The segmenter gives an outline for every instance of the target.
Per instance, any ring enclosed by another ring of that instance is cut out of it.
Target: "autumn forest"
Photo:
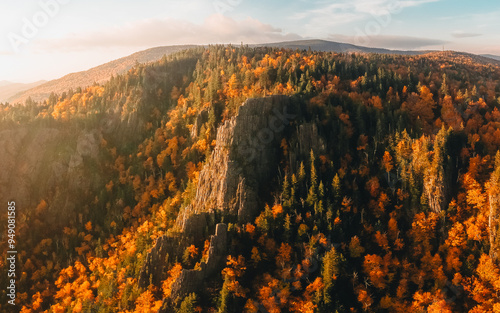
[[[0,104],[0,132],[6,152],[0,158],[8,167],[1,178],[3,195],[17,202],[17,306],[20,312],[172,312],[176,313],[283,312],[500,312],[500,66],[463,53],[439,52],[413,56],[357,53],[342,53],[223,45],[189,49],[169,55],[156,62],[136,65],[125,74],[112,77],[108,82],[52,95],[42,103],[28,99],[24,105]],[[0,283],[6,287],[8,262],[0,259]],[[9,312],[7,290],[1,289],[0,311]],[[6,234],[7,210],[1,210],[0,233]],[[6,256],[7,246],[2,236],[1,254]]]

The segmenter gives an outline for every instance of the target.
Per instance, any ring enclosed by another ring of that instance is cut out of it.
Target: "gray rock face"
[[[215,235],[211,236],[209,250],[207,259],[205,265],[205,276],[207,277],[211,275],[221,269],[225,264],[226,258],[228,238],[227,233],[228,226],[223,223],[219,223],[216,227]]]
[[[296,144],[297,146],[295,150],[302,155],[305,156],[309,155],[310,151],[313,150],[317,154],[324,153],[326,149],[326,145],[323,139],[319,136],[317,124],[315,123],[304,123],[306,124],[299,125],[297,131],[297,137]]]
[[[209,117],[209,113],[207,109],[203,109],[197,116],[195,122],[191,131],[191,137],[193,138],[197,138],[199,135],[201,128],[202,125],[207,121]]]
[[[0,144],[2,148],[0,151],[0,161],[2,165],[2,171],[0,171],[0,197],[3,199],[8,199],[16,201],[17,205],[23,207],[33,203],[31,191],[33,189],[35,174],[40,172],[43,160],[40,153],[51,139],[59,133],[56,129],[48,129],[43,133],[34,134],[24,127],[19,129],[0,131]]]
[[[183,233],[194,238],[200,239],[204,237],[206,228],[209,224],[209,218],[210,214],[206,212],[192,213],[192,206],[188,206],[185,210],[180,212],[178,217],[178,221],[181,225]]]
[[[319,135],[318,128],[316,123],[304,123],[297,127],[290,143],[289,161],[292,166],[293,170],[298,170],[300,165],[297,159],[308,159],[311,150],[317,155],[322,154],[326,152],[326,145],[324,139]]]
[[[162,236],[156,240],[155,244],[151,250],[147,255],[144,263],[141,270],[138,283],[141,288],[146,288],[150,283],[158,286],[164,278],[164,265],[167,254],[168,236]]]
[[[163,280],[166,279],[165,265],[168,261],[168,260],[183,252],[189,244],[187,238],[174,238],[164,235],[156,240],[155,244],[151,250],[147,255],[139,276],[139,287],[146,288],[151,283],[156,286],[160,287]]]
[[[199,269],[191,269],[189,270],[183,269],[180,275],[172,286],[171,299],[175,300],[177,298],[181,299],[190,293],[198,290],[202,285],[205,279],[209,277],[223,268],[227,255],[227,225],[222,223],[216,225],[215,235],[211,236],[208,256],[205,262],[202,262]]]
[[[265,191],[264,187],[277,169],[278,156],[283,132],[295,116],[289,113],[290,105],[290,99],[285,96],[272,96],[270,97],[247,100],[239,109],[238,114],[219,127],[217,134],[217,142],[214,150],[209,160],[200,173],[196,195],[192,205],[188,206],[179,216],[178,222],[185,233],[192,235],[199,235],[199,228],[204,229],[203,214],[217,211],[221,211],[237,217],[239,222],[250,222],[258,214],[260,206],[259,195]]]
[[[204,278],[209,276],[222,269],[225,263],[227,247],[227,225],[222,223],[216,225],[215,235],[210,236],[210,243],[207,260],[202,262],[199,270],[183,270],[180,276],[174,284],[172,291],[172,298],[195,291],[197,286],[202,283]],[[139,278],[139,286],[145,288],[151,283],[159,287],[165,278],[165,265],[170,257],[181,255],[189,244],[189,238],[173,238],[165,235],[157,239],[157,240],[151,251],[147,254],[145,262],[141,270]]]

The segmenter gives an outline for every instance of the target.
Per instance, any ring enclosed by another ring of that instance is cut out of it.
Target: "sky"
[[[495,0],[265,0],[38,0],[0,0],[0,81],[5,80],[24,83],[58,78],[72,72],[82,71],[141,50],[158,46],[188,44],[242,43],[247,44],[309,39],[322,39],[380,48],[415,50],[443,49],[475,53],[500,55],[500,1]]]

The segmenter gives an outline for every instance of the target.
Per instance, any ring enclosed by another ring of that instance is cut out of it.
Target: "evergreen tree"
[[[319,296],[318,307],[320,312],[325,313],[330,312],[334,312],[335,308],[333,295],[334,295],[335,282],[341,273],[341,267],[343,260],[343,256],[337,252],[335,248],[332,247],[329,251],[324,254],[322,261],[321,272],[321,276],[324,287],[322,292]]]
[[[230,298],[231,296],[228,288],[229,284],[229,279],[226,274],[224,281],[220,294],[218,313],[229,313],[229,304]]]
[[[305,163],[301,162],[299,170],[298,178],[298,182],[303,182],[306,177],[306,173],[304,164]]]
[[[341,195],[341,184],[340,179],[338,174],[336,174],[333,179],[332,182],[332,188],[334,200],[337,202],[340,201]]]
[[[194,293],[192,293],[185,297],[180,306],[176,311],[176,313],[195,313],[196,311],[197,299],[197,295]]]

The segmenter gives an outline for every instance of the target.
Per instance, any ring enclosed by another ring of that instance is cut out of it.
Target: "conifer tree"
[[[226,274],[224,281],[220,294],[220,301],[218,309],[218,313],[229,313],[228,305],[229,305],[230,298],[230,294],[228,286],[229,286],[229,279]]]
[[[335,202],[336,201],[340,201],[341,195],[341,184],[340,179],[338,174],[336,174],[333,179],[332,182],[332,189]]]
[[[299,170],[298,178],[298,182],[303,182],[306,176],[306,174],[305,167],[303,162],[301,162]]]
[[[185,297],[176,313],[196,313],[197,296],[195,293],[192,293]]]

